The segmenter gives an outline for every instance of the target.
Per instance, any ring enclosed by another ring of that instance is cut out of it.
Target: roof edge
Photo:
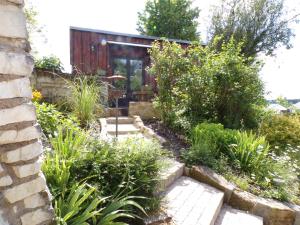
[[[186,44],[190,44],[192,43],[191,41],[176,39],[168,38],[164,38],[160,37],[143,35],[133,34],[123,33],[111,31],[101,30],[96,29],[84,28],[72,26],[70,26],[70,30],[75,30],[89,32],[101,33],[111,35],[115,35],[131,37],[145,39],[158,40],[162,40],[167,39],[165,40],[172,41],[178,43]]]

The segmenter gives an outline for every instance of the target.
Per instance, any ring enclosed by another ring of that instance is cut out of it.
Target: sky
[[[145,5],[146,0],[49,0],[27,0],[38,12],[38,19],[39,23],[43,28],[43,35],[37,35],[32,37],[34,44],[34,51],[38,52],[37,57],[53,54],[60,58],[64,65],[66,71],[70,72],[70,66],[69,27],[72,26],[127,33],[138,34],[136,30],[137,26],[137,12],[142,11]],[[295,36],[292,40],[293,48],[288,50],[282,47],[276,51],[276,57],[263,57],[265,64],[261,72],[261,77],[265,84],[267,94],[266,99],[274,99],[281,96],[291,99],[296,98],[300,98],[300,72],[299,68],[300,58],[300,24],[294,24],[293,28]],[[194,0],[194,5],[201,9],[199,20],[199,30],[205,40],[206,34],[206,26],[209,22],[209,17],[212,5],[217,3],[218,0]],[[300,7],[300,0],[287,0],[287,7],[294,9]]]

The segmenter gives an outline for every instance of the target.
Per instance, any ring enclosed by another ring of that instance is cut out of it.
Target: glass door
[[[124,90],[126,93],[126,98],[124,99],[120,99],[120,104],[124,106],[128,106],[129,102],[130,101],[135,100],[134,97],[134,92],[140,91],[142,87],[143,83],[143,60],[139,59],[125,58],[113,58],[112,62],[113,74],[116,75],[121,75],[127,78],[125,79],[127,80],[122,80],[114,82],[114,86],[119,89]]]

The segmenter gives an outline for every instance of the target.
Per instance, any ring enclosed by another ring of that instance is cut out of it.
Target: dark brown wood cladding
[[[104,40],[111,41],[122,42],[138,44],[150,45],[154,41],[145,39],[129,37],[118,35],[103,34],[94,32],[76,30],[72,29],[70,31],[70,59],[73,70],[73,73],[95,74],[101,70],[109,72],[110,67],[109,64],[109,57],[108,53],[110,48],[109,45],[101,46],[101,40],[106,39]],[[118,56],[130,57],[137,58],[143,58],[148,56],[147,48],[131,47],[124,47],[116,45],[116,47],[111,48],[115,50],[113,50],[112,54]]]
[[[106,32],[94,31],[82,29],[70,28],[70,60],[72,67],[73,74],[79,73],[86,74],[95,74],[104,73],[108,76],[112,75],[111,60],[112,57],[137,58],[142,59],[144,62],[143,68],[145,69],[150,63],[150,57],[148,53],[148,48],[142,47],[109,44],[103,45],[101,44],[101,40],[147,45],[151,45],[154,40],[153,38],[138,37],[129,35],[117,34]],[[144,83],[155,87],[155,80],[153,76],[150,76],[145,70]],[[182,47],[186,47],[190,44],[181,43]]]

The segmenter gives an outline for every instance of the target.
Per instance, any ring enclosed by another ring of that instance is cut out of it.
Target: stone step
[[[166,207],[167,214],[171,216],[173,221],[177,225],[214,225],[216,219],[221,209],[223,203],[224,193],[218,190],[207,185],[194,180],[188,177],[182,176],[171,185],[167,190],[164,199],[164,207]]]
[[[247,212],[235,209],[232,208],[227,205],[224,205],[216,221],[215,225],[239,225],[243,224],[244,225],[263,225],[263,218],[250,214],[247,213]]]
[[[131,139],[138,139],[151,140],[147,138],[142,134],[140,133],[134,133],[132,134],[119,134],[118,137],[118,141],[125,141],[125,140],[130,138]],[[109,140],[111,140],[115,138],[116,138],[115,134],[109,134],[108,137]]]
[[[121,124],[132,124],[134,120],[132,119],[134,118],[129,117],[125,117],[121,116],[123,117],[118,117],[118,123]],[[115,124],[116,122],[116,117],[108,117],[107,119],[106,117],[107,124]]]
[[[132,124],[119,124],[118,127],[118,134],[123,135],[128,134],[132,134],[139,133],[140,131],[139,129]],[[114,124],[107,124],[107,125],[106,129],[108,134],[113,135],[117,134],[116,133],[116,125]]]
[[[156,193],[160,193],[161,192],[166,191],[166,189],[180,177],[183,175],[185,165],[184,164],[172,159],[165,159],[162,161],[166,162],[167,166],[166,167],[163,171],[160,172],[160,179],[158,184]]]

